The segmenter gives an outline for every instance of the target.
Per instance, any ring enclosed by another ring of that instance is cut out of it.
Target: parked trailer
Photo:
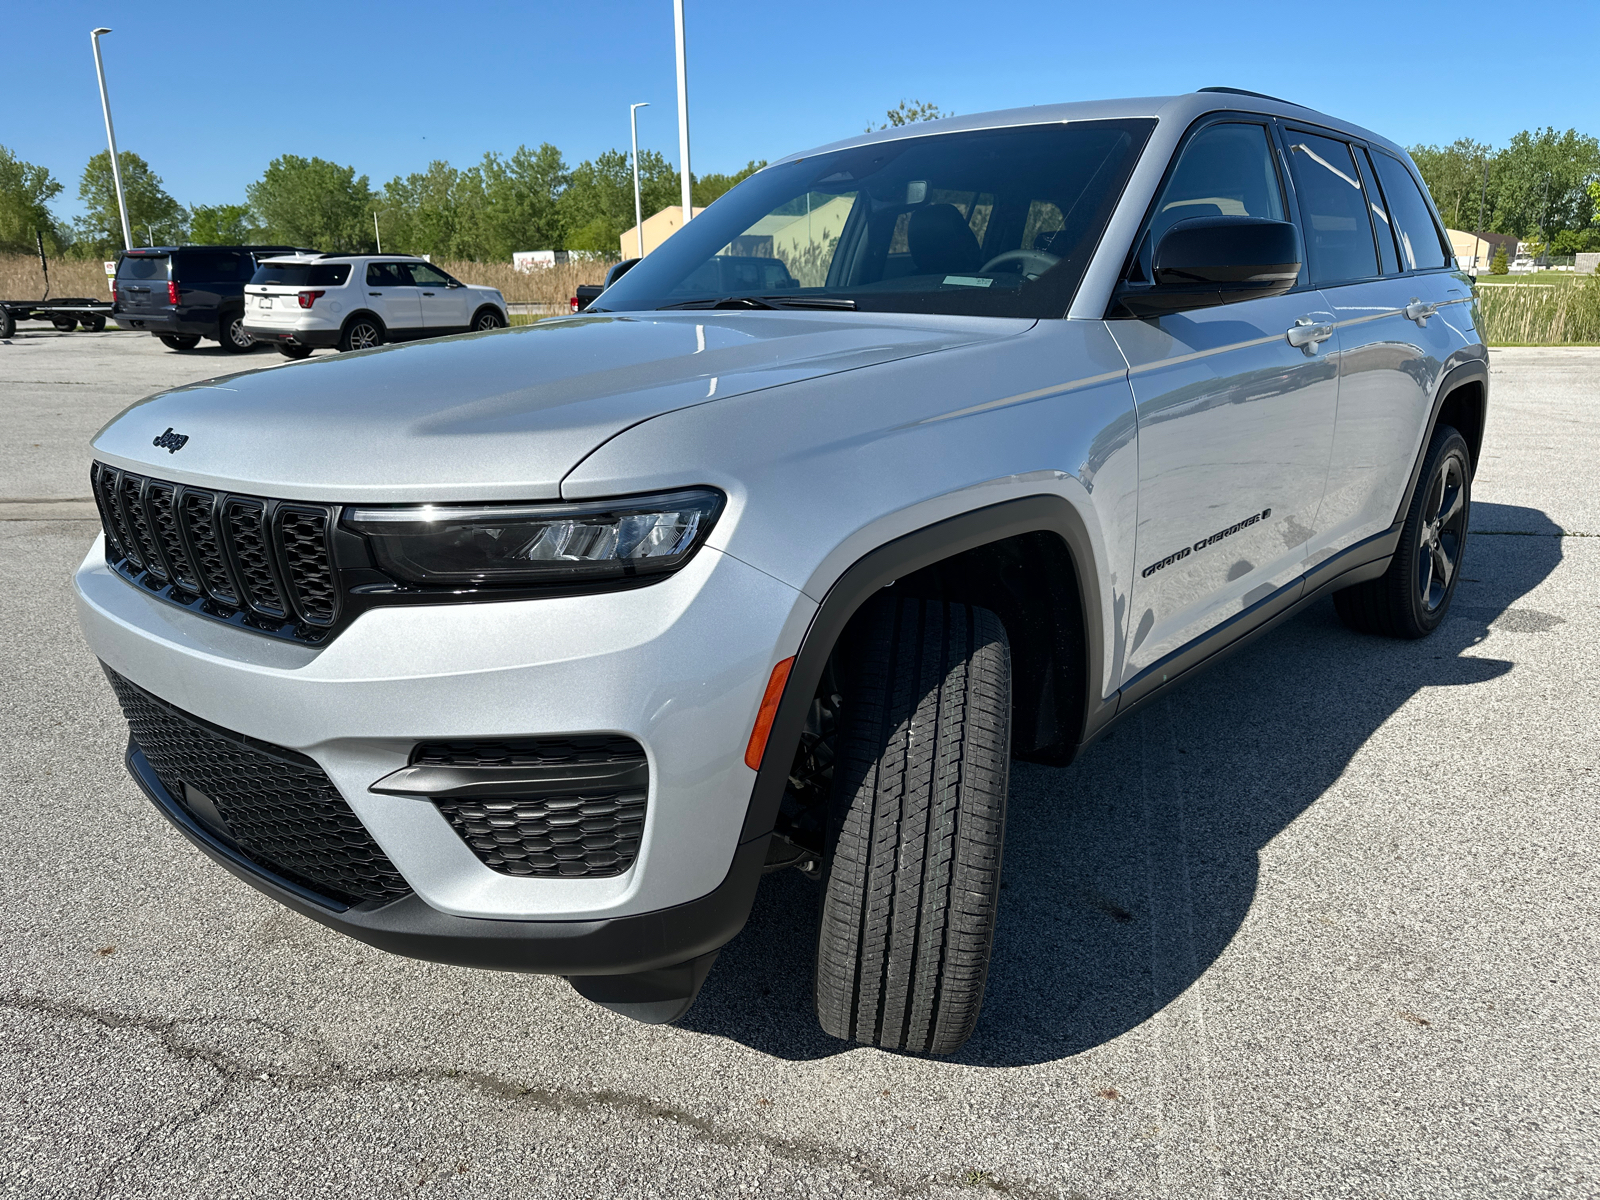
[[[112,311],[112,302],[81,298],[63,298],[45,301],[0,301],[0,338],[9,338],[14,335],[16,321],[39,320],[51,322],[58,331],[69,332],[80,326],[91,332],[103,331]]]

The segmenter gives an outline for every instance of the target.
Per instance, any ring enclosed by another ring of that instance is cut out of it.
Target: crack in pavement
[[[712,1120],[650,1097],[608,1088],[585,1091],[538,1087],[483,1071],[451,1068],[353,1071],[336,1061],[332,1051],[282,1026],[258,1018],[238,1017],[165,1018],[137,1015],[48,997],[13,994],[0,997],[0,1008],[64,1020],[88,1021],[111,1031],[129,1030],[148,1034],[173,1060],[200,1063],[216,1073],[223,1085],[194,1109],[154,1125],[124,1157],[124,1166],[156,1136],[202,1120],[236,1091],[258,1082],[307,1090],[338,1090],[377,1085],[428,1082],[457,1084],[482,1096],[559,1115],[609,1113],[646,1123],[670,1123],[700,1142],[730,1150],[760,1150],[799,1167],[844,1171],[877,1189],[901,1197],[926,1197],[936,1185],[977,1189],[1031,1200],[1062,1197],[1063,1193],[1032,1180],[994,1177],[969,1171],[940,1176],[909,1177],[875,1160],[849,1157],[850,1151],[809,1138],[787,1138],[754,1130],[722,1127]],[[254,1067],[225,1051],[183,1036],[186,1027],[216,1025],[227,1021],[265,1028],[301,1046],[312,1045],[314,1058],[329,1064],[317,1071]],[[112,1166],[95,1194],[103,1195],[118,1167]]]

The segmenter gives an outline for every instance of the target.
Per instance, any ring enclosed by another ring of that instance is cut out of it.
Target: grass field
[[[1558,286],[1570,284],[1589,277],[1578,275],[1572,272],[1550,271],[1541,271],[1520,275],[1495,276],[1486,273],[1479,276],[1477,282],[1479,286],[1502,286],[1515,285]]]

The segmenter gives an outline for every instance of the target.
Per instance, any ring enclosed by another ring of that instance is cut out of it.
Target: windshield
[[[1121,120],[1054,124],[915,137],[820,154],[763,170],[718,200],[606,291],[591,312],[684,307],[828,307],[876,311],[1062,318],[1154,121]]]
[[[297,287],[308,286],[342,286],[348,278],[351,264],[316,264],[269,261],[259,264],[250,280],[251,284],[266,284]]]
[[[168,276],[168,255],[125,255],[118,264],[116,279],[122,280],[166,280]]]

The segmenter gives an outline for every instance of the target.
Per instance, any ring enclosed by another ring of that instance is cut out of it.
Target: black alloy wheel
[[[240,353],[250,351],[255,345],[253,337],[245,330],[243,312],[230,315],[224,315],[221,320],[221,344],[224,350],[231,353]]]
[[[505,327],[507,323],[498,311],[487,307],[476,315],[471,326],[472,331],[476,332],[490,330]]]
[[[162,334],[158,336],[162,344],[175,351],[190,351],[195,349],[201,340],[198,336],[188,335],[180,335]]]
[[[311,347],[289,342],[278,342],[277,346],[278,352],[285,357],[294,360],[302,360],[310,356],[312,352]]]
[[[1400,541],[1386,573],[1379,578],[1341,590],[1334,595],[1335,608],[1342,621],[1355,631],[1411,639],[1427,636],[1444,620],[1460,577],[1470,518],[1472,473],[1470,453],[1464,438],[1453,427],[1442,425],[1435,430],[1403,526]]]
[[[342,352],[358,351],[375,348],[384,344],[385,339],[383,329],[376,319],[368,316],[358,316],[346,325],[339,340],[338,349]]]

